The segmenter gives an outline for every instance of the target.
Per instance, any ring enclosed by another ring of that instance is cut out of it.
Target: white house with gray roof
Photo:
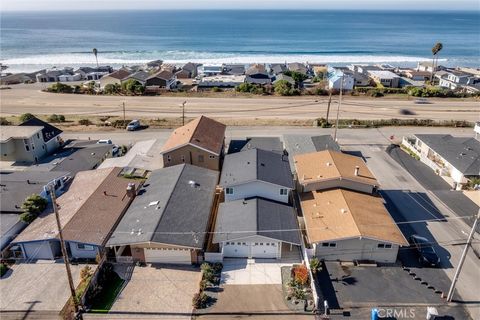
[[[225,190],[225,202],[255,197],[260,197],[284,203],[288,203],[290,194],[293,187],[292,175],[289,168],[288,158],[285,155],[270,151],[259,149],[252,149],[227,155],[226,154],[224,161],[219,185]]]
[[[205,246],[207,232],[211,225],[211,216],[219,172],[187,164],[181,164],[174,166],[155,170],[140,189],[138,194],[118,225],[107,243],[108,247],[112,248],[118,262],[128,262],[137,261],[149,263],[187,264],[197,263],[203,261],[201,257]]]
[[[215,231],[212,243],[218,243],[223,257],[238,258],[271,258],[280,259],[282,256],[282,251],[292,250],[294,246],[300,246],[300,238],[295,210],[291,206],[278,202],[257,198],[245,200],[238,200],[221,203],[219,207],[216,222]]]
[[[456,189],[459,190],[472,178],[476,178],[480,177],[480,142],[474,138],[466,137],[455,137],[448,134],[417,134],[410,138],[404,138],[402,144],[407,147],[419,156],[421,161],[433,169]]]

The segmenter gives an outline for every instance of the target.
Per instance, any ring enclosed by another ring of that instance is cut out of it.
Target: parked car
[[[422,237],[418,235],[411,235],[409,240],[411,247],[415,248],[419,255],[419,260],[422,265],[434,267],[438,266],[440,263],[440,259],[434,249],[430,241],[426,238]]]
[[[417,104],[428,104],[430,103],[428,99],[424,98],[419,98],[415,100],[414,103]]]
[[[129,131],[133,131],[137,130],[140,126],[140,121],[138,120],[132,120],[127,126],[127,130]]]
[[[108,139],[101,139],[97,141],[97,144],[112,144],[112,140]]]

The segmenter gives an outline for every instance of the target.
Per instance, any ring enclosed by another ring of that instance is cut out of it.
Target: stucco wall
[[[163,154],[164,167],[174,166],[179,164],[186,163],[209,169],[219,171],[220,169],[220,157],[214,154],[195,147],[191,145],[186,145],[186,146],[173,150]],[[199,160],[203,155],[203,162]],[[185,158],[182,161],[182,155]],[[168,157],[170,157],[170,161],[168,161]]]
[[[289,202],[289,195],[292,189],[287,189],[290,191],[285,195],[280,195],[280,189],[284,188],[284,187],[260,181],[254,181],[249,183],[233,186],[233,194],[225,194],[225,201],[231,201],[253,197],[257,196],[276,201],[287,203]]]
[[[86,250],[78,249],[77,244],[79,243],[73,242],[68,242],[68,243],[70,250],[70,256],[75,259],[95,259],[99,251],[99,250],[98,246],[92,245],[93,249],[94,250]]]

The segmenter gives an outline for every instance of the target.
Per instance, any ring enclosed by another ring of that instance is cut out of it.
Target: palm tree
[[[432,61],[432,69],[430,82],[434,82],[433,81],[434,72],[436,71],[436,61],[438,64],[438,56],[439,52],[443,49],[443,44],[439,42],[437,42],[432,48],[432,56],[433,54]]]
[[[93,48],[93,54],[95,55],[97,68],[99,67],[98,62],[97,53],[98,55],[98,50],[95,48]]]

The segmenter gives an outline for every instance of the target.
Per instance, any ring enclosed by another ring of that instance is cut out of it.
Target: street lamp
[[[185,124],[185,104],[187,103],[185,100],[184,103],[183,101],[181,105],[182,111],[182,126],[186,125]]]

